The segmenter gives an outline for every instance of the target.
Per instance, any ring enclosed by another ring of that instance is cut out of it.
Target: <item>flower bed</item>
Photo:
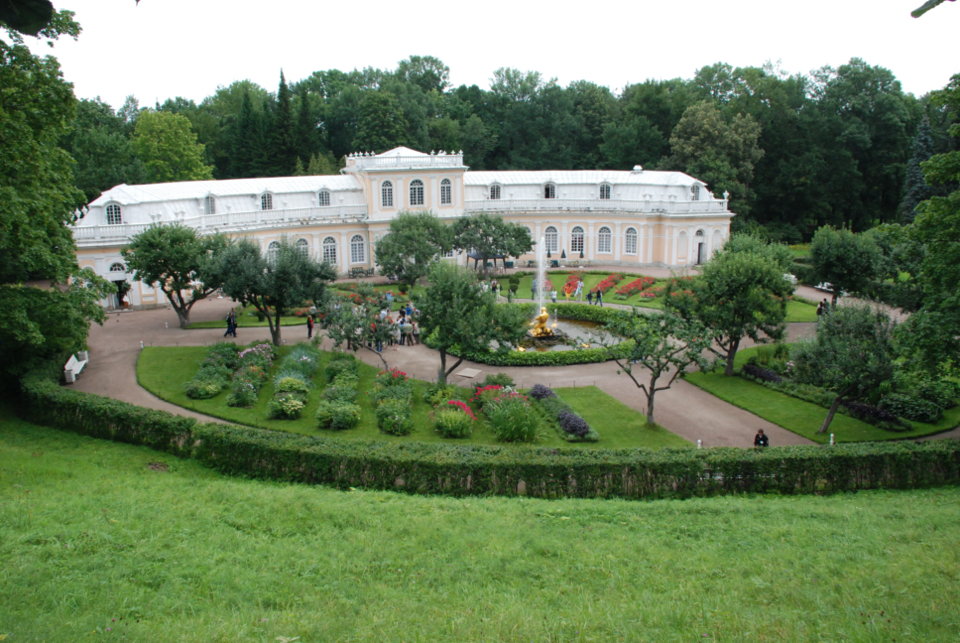
[[[471,436],[476,418],[472,410],[468,404],[459,400],[449,400],[435,413],[435,431],[446,438],[461,438]]]
[[[406,373],[394,368],[387,371],[381,371],[376,377],[376,382],[371,394],[375,407],[375,412],[380,430],[391,435],[407,435],[413,430],[412,415],[413,389]]]
[[[640,293],[653,285],[655,280],[651,277],[642,277],[620,287],[615,292],[615,298],[617,299],[624,300]]]
[[[600,438],[599,433],[595,430],[568,404],[559,398],[551,388],[541,384],[536,384],[530,391],[530,397],[534,398],[551,419],[560,437],[569,442],[597,442]]]
[[[489,399],[483,406],[483,411],[496,435],[501,441],[510,442],[518,441],[529,442],[536,440],[540,425],[538,417],[532,411],[528,397],[515,392],[507,392],[503,389],[495,391],[498,395]]]
[[[561,290],[568,299],[575,294],[577,283],[582,280],[583,274],[579,272],[575,272],[568,275],[567,280]]]
[[[261,388],[268,378],[267,372],[271,367],[276,356],[273,346],[264,342],[256,342],[239,353],[236,369],[233,375],[231,389],[227,399],[227,405],[237,407],[249,407],[256,403]]]
[[[313,386],[312,379],[318,367],[320,354],[317,349],[306,343],[299,343],[280,363],[277,374],[274,379],[274,395],[268,405],[269,417],[275,419],[295,419],[299,418],[306,404],[309,391]]]
[[[589,291],[595,294],[599,292],[605,294],[616,286],[620,282],[623,280],[623,276],[618,273],[614,273],[602,280]]]
[[[230,385],[232,374],[237,365],[239,348],[235,344],[226,342],[220,342],[213,345],[209,350],[198,371],[194,377],[184,384],[184,391],[187,396],[193,399],[207,399],[215,397]]]

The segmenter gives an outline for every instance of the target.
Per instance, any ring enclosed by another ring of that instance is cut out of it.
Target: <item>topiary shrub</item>
[[[302,380],[294,377],[283,377],[275,381],[275,393],[299,393],[305,395],[309,392],[310,386]]]
[[[545,385],[540,384],[536,384],[529,390],[529,395],[535,399],[540,400],[550,397],[555,397],[556,395],[553,390]]]
[[[212,380],[195,379],[188,380],[183,386],[185,394],[192,399],[208,399],[218,396],[223,389],[223,387],[219,382]]]

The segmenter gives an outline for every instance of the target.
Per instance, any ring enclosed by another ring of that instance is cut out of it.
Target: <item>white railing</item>
[[[660,214],[717,213],[725,212],[727,203],[723,200],[707,201],[670,201],[603,199],[542,199],[533,199],[465,200],[465,212],[519,212],[542,211],[562,212],[566,211],[589,212],[627,212]]]
[[[409,168],[438,167],[462,167],[464,158],[459,154],[432,154],[421,156],[347,156],[346,170]]]
[[[323,207],[294,208],[222,213],[162,220],[162,224],[178,223],[209,233],[216,231],[233,232],[256,229],[267,229],[298,225],[334,224],[355,221],[365,218],[367,214],[366,205],[340,205]],[[93,245],[105,242],[115,242],[127,240],[147,229],[151,223],[88,226],[78,226],[73,228],[74,238],[78,245]]]

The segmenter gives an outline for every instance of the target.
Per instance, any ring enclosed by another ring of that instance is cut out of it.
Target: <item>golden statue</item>
[[[533,328],[530,334],[534,337],[549,337],[554,335],[553,331],[546,326],[549,319],[549,314],[544,306],[543,308],[542,306],[540,315],[539,313],[530,324]]]

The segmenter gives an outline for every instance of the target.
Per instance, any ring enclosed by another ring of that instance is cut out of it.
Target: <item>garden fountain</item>
[[[536,250],[537,262],[537,275],[536,279],[537,305],[539,312],[530,324],[533,328],[527,331],[527,338],[522,344],[522,348],[543,348],[562,343],[566,344],[570,342],[565,333],[556,329],[558,322],[548,325],[549,315],[544,304],[544,296],[546,280],[546,262],[544,257],[545,247],[545,237],[542,236]]]

